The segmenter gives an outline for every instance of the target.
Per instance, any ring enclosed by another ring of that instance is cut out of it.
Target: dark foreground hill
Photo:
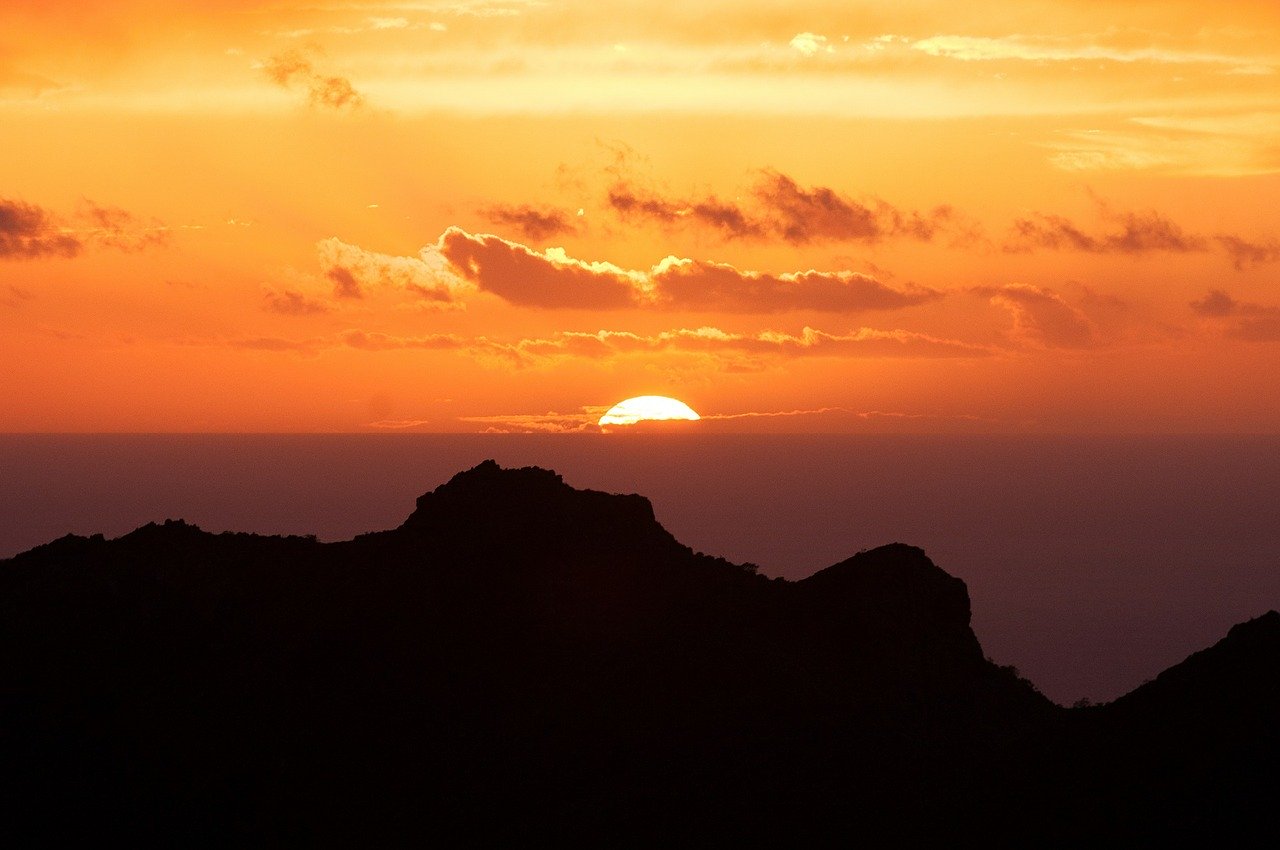
[[[0,563],[0,828],[21,845],[120,840],[163,846],[492,844],[625,845],[814,844],[1044,846],[1275,846],[1274,804],[1280,791],[1280,616],[1274,612],[1234,628],[1225,639],[1111,705],[1070,710],[1053,705],[1012,672],[986,659],[971,629],[967,588],[913,547],[896,544],[865,552],[799,582],[772,580],[682,546],[657,524],[647,499],[573,489],[542,468],[505,470],[488,461],[426,495],[401,528],[328,545],[306,538],[207,533],[181,522],[149,525],[116,540],[67,537]]]

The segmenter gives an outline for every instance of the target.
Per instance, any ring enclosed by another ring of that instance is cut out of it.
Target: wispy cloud
[[[1280,261],[1280,243],[1273,239],[1253,241],[1234,234],[1222,233],[1212,237],[1188,231],[1167,216],[1155,210],[1137,211],[1114,211],[1106,201],[1095,198],[1101,221],[1105,229],[1091,231],[1062,215],[1036,212],[1015,220],[1004,241],[1003,250],[1012,253],[1023,253],[1039,250],[1075,251],[1098,254],[1192,253],[1211,251],[1217,246],[1229,256],[1236,270]]]
[[[601,407],[582,407],[579,412],[571,413],[548,412],[541,414],[504,414],[458,417],[457,421],[483,426],[485,431],[491,433],[599,433],[598,419],[608,408]]]
[[[304,294],[295,290],[287,289],[280,291],[269,289],[264,293],[264,308],[275,313],[298,316],[313,315],[329,312],[331,307],[322,301]]]
[[[845,333],[830,333],[807,327],[796,333],[769,331],[753,334],[729,333],[714,326],[692,329],[679,329],[652,334],[639,334],[623,331],[565,332],[549,337],[524,339],[505,349],[516,361],[534,362],[572,357],[605,358],[641,354],[672,353],[704,355],[717,358],[760,360],[806,357],[865,358],[927,358],[986,357],[994,352],[984,347],[909,331],[863,328]]]
[[[300,88],[306,90],[311,105],[335,109],[357,109],[364,105],[364,97],[346,77],[323,74],[316,69],[313,62],[299,50],[289,50],[273,56],[263,64],[262,70],[271,81],[284,88]]]
[[[98,245],[128,252],[140,251],[150,247],[157,247],[169,244],[172,231],[160,221],[154,220],[147,222],[130,212],[119,207],[99,205],[91,201],[85,201],[77,216],[90,226],[80,230],[84,237]]]
[[[1166,65],[1206,64],[1223,66],[1232,69],[1254,69],[1275,68],[1280,62],[1275,56],[1248,56],[1171,48],[1156,45],[1128,46],[1109,44],[1107,36],[1043,36],[1013,35],[1001,37],[987,37],[956,35],[938,35],[912,42],[911,48],[932,56],[971,62],[993,61],[1062,62],[1082,62],[1150,63]]]
[[[546,336],[509,339],[449,334],[400,335],[354,328],[332,334],[293,339],[276,336],[261,336],[185,341],[194,345],[218,345],[245,350],[290,353],[313,358],[323,351],[349,349],[367,352],[420,351],[457,352],[498,368],[537,368],[575,359],[598,363],[634,357],[651,358],[658,356],[689,357],[730,370],[759,371],[770,363],[799,358],[828,358],[875,359],[982,358],[997,352],[987,347],[900,329],[888,330],[862,328],[844,333],[830,333],[807,327],[795,333],[768,331],[752,334],[731,333],[715,327],[678,328],[653,334],[605,330],[593,332],[565,331]]]
[[[776,239],[795,245],[829,242],[853,242],[874,243],[898,237],[926,241],[953,227],[955,216],[951,208],[943,205],[925,213],[903,210],[879,199],[859,201],[826,186],[805,187],[787,175],[771,169],[761,170],[750,192],[753,202],[750,206],[712,196],[697,198],[675,198],[638,188],[631,180],[619,180],[608,190],[607,201],[610,207],[625,219],[647,219],[667,226],[691,224],[709,228],[731,239],[757,240]]]
[[[528,205],[506,205],[498,204],[481,209],[481,214],[494,224],[513,228],[524,237],[534,241],[542,241],[549,238],[575,232],[577,227],[574,217],[562,210]]]
[[[1207,117],[1138,117],[1119,128],[1063,130],[1041,145],[1051,151],[1048,162],[1059,169],[1074,172],[1141,170],[1200,176],[1221,176],[1236,177],[1280,173],[1280,158],[1273,142],[1280,129],[1280,113],[1247,112]]]
[[[999,287],[979,287],[974,290],[975,294],[987,297],[992,304],[1009,311],[1013,322],[1011,337],[1020,344],[1049,348],[1089,348],[1097,342],[1097,330],[1093,322],[1079,309],[1069,304],[1058,294],[1050,290],[1025,284],[1011,284]]]
[[[1239,271],[1251,266],[1280,262],[1280,242],[1273,239],[1262,242],[1254,242],[1234,235],[1224,234],[1215,237],[1231,258],[1234,266]]]
[[[1087,232],[1068,218],[1054,214],[1037,213],[1015,220],[1004,244],[1004,251],[1017,253],[1041,249],[1078,251],[1092,253],[1142,254],[1152,252],[1168,252],[1179,253],[1207,251],[1211,242],[1202,236],[1186,232],[1180,225],[1155,210],[1114,212],[1104,203],[1099,202],[1100,216],[1110,229],[1101,233]]]

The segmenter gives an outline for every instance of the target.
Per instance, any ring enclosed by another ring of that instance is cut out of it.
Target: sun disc
[[[641,396],[627,399],[613,406],[598,421],[599,426],[618,425],[632,425],[645,420],[662,421],[680,420],[697,421],[701,417],[686,404],[676,399],[663,396]]]

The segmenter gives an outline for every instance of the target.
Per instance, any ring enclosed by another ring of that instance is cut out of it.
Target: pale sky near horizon
[[[1280,47],[1280,7],[1273,0],[1080,2],[617,2],[489,0],[422,2],[64,2],[10,0],[0,10],[0,398],[0,431],[589,431],[602,410],[631,395],[679,397],[703,415],[703,431],[1280,432]]]

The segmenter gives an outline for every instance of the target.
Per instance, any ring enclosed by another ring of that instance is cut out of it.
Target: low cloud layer
[[[458,228],[449,228],[434,248],[456,274],[481,290],[520,306],[610,310],[639,307],[763,314],[799,310],[851,313],[873,310],[892,310],[922,304],[942,297],[940,292],[922,287],[893,288],[868,275],[845,271],[833,272],[804,271],[777,275],[738,269],[726,264],[668,257],[646,271],[628,270],[609,263],[583,261],[568,256],[562,249],[537,250],[491,235],[472,235]]]

